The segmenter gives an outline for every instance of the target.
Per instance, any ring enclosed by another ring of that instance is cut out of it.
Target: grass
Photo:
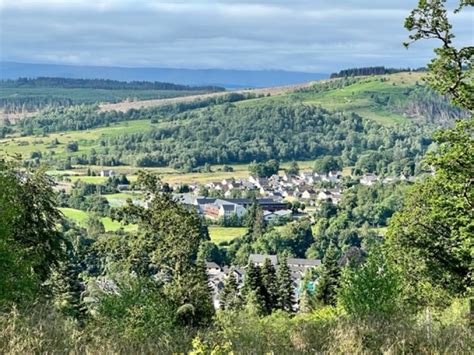
[[[60,208],[60,210],[64,215],[67,218],[77,223],[79,226],[84,227],[86,226],[86,221],[90,214],[87,212],[81,210],[70,208]],[[122,225],[119,221],[114,221],[108,217],[102,217],[101,220],[105,228],[106,232],[113,232],[118,230],[121,228],[128,232],[137,230],[137,225]]]
[[[103,148],[98,145],[98,138],[122,135],[126,130],[127,134],[147,131],[158,125],[151,124],[149,120],[138,120],[134,121],[128,121],[119,123],[111,126],[79,131],[72,131],[57,133],[53,133],[43,136],[11,137],[0,140],[0,152],[3,151],[8,154],[19,154],[29,159],[30,154],[35,151],[39,151],[43,153],[48,152],[53,152],[58,157],[81,155],[88,152],[93,148],[100,152]],[[73,141],[78,142],[79,150],[73,153],[66,153],[65,148],[66,144]],[[50,147],[50,143],[57,138],[60,144],[52,148]]]
[[[209,232],[211,239],[215,244],[219,244],[225,241],[227,242],[232,240],[245,234],[248,228],[242,227],[229,227],[209,226]]]
[[[229,227],[209,226],[209,232],[211,239],[214,243],[218,244],[224,241],[230,241],[245,234],[247,229],[244,227]],[[65,216],[67,218],[75,222],[81,227],[85,227],[87,219],[90,214],[87,212],[81,210],[70,208],[60,208],[60,210]],[[120,222],[111,220],[109,217],[102,217],[101,220],[104,225],[106,232],[113,232],[123,227],[124,231],[133,231],[137,230],[137,225],[122,225]],[[132,196],[132,194],[122,194],[104,195],[108,198],[115,198],[117,197],[122,198]]]
[[[404,116],[390,111],[389,107],[381,106],[375,102],[373,95],[387,95],[392,99],[396,99],[402,101],[406,100],[405,90],[413,88],[416,83],[422,84],[424,75],[423,73],[398,73],[390,75],[365,77],[359,79],[356,83],[340,88],[326,90],[322,92],[308,91],[302,92],[298,92],[288,95],[292,100],[301,101],[305,103],[318,105],[324,108],[331,110],[354,112],[365,118],[373,120],[383,125],[389,125],[406,123],[410,121]],[[316,83],[315,87],[322,84]]]
[[[89,166],[89,168],[97,173],[104,169],[112,169],[118,174],[123,174],[127,175],[128,180],[132,182],[136,181],[138,171],[142,170],[154,173],[159,175],[163,181],[172,184],[205,184],[211,182],[216,182],[232,178],[240,179],[249,177],[249,164],[227,164],[234,169],[232,172],[222,172],[223,165],[215,165],[211,166],[212,172],[204,173],[184,173],[168,167],[148,168],[138,168],[130,166],[107,167],[101,166]],[[54,170],[48,171],[49,174],[56,176],[65,176],[73,182],[80,180],[84,182],[99,184],[103,184],[107,181],[108,177],[92,176],[86,176],[87,166],[76,166],[71,170],[62,171]],[[302,171],[312,170],[314,163],[313,159],[308,161],[297,161],[298,165]],[[291,162],[283,162],[280,166],[281,168],[279,173],[283,174],[285,169],[289,168]]]

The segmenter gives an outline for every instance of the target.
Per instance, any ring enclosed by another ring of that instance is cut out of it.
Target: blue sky
[[[134,0],[0,0],[0,60],[38,63],[193,68],[278,69],[327,73],[348,67],[379,65],[398,67],[421,67],[433,56],[432,51],[435,42],[418,43],[408,51],[401,45],[408,35],[403,26],[404,19],[416,4],[417,0],[256,0],[240,1],[220,0],[156,1]],[[466,12],[451,16],[459,45],[473,44],[473,12]],[[447,1],[453,5],[457,1]]]

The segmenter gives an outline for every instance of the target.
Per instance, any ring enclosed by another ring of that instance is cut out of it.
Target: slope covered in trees
[[[230,93],[221,97],[123,112],[109,111],[103,112],[94,106],[79,106],[49,109],[34,117],[24,119],[16,125],[3,127],[1,133],[6,138],[0,142],[7,153],[27,153],[26,157],[36,151],[42,156],[35,155],[36,163],[43,161],[62,167],[67,160],[70,164],[131,165],[142,167],[169,166],[187,171],[207,163],[223,164],[232,163],[246,163],[271,159],[288,160],[311,160],[326,155],[338,158],[343,166],[355,166],[363,171],[398,174],[408,167],[411,173],[431,143],[430,136],[436,126],[452,124],[455,117],[464,117],[466,113],[423,85],[423,75],[419,73],[398,73],[398,74],[360,78],[336,79],[283,95],[270,96]],[[120,135],[103,133],[132,123],[137,120],[137,128],[120,131]],[[74,152],[64,148],[71,142],[79,143]],[[12,140],[6,137],[19,135],[26,137]],[[55,140],[53,146],[45,143]],[[71,132],[63,137],[61,132]],[[60,137],[51,133],[58,132]]]
[[[41,77],[36,79],[22,78],[15,80],[6,80],[0,81],[0,108],[6,113],[20,113],[36,111],[48,107],[70,106],[80,104],[92,104],[102,102],[109,102],[114,103],[126,100],[139,100],[168,98],[224,91],[225,89],[215,86],[195,86],[179,85],[170,83],[138,81],[126,82],[112,80],[92,79],[77,79]]]

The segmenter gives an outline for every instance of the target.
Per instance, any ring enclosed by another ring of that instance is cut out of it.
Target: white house
[[[112,170],[101,170],[100,172],[100,176],[103,177],[112,177],[116,175],[114,171]]]
[[[377,175],[370,173],[366,174],[364,174],[360,180],[360,182],[362,185],[369,186],[373,186],[378,180],[378,179]]]

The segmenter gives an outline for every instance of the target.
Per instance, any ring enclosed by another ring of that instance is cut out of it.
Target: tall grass
[[[389,319],[371,318],[351,318],[334,308],[327,308],[308,314],[291,317],[282,312],[277,312],[268,317],[260,318],[250,311],[218,313],[214,328],[195,330],[177,329],[165,335],[155,334],[144,339],[134,339],[117,333],[112,329],[97,328],[93,322],[82,327],[48,307],[39,305],[22,312],[15,310],[0,316],[0,353],[13,354],[63,353],[74,354],[150,354],[187,353],[193,350],[195,354],[222,354],[232,352],[236,354],[312,354],[316,353],[339,354],[472,354],[474,347],[472,330],[469,325],[467,302],[458,301],[446,310],[437,312],[426,310],[414,316],[399,315]]]

